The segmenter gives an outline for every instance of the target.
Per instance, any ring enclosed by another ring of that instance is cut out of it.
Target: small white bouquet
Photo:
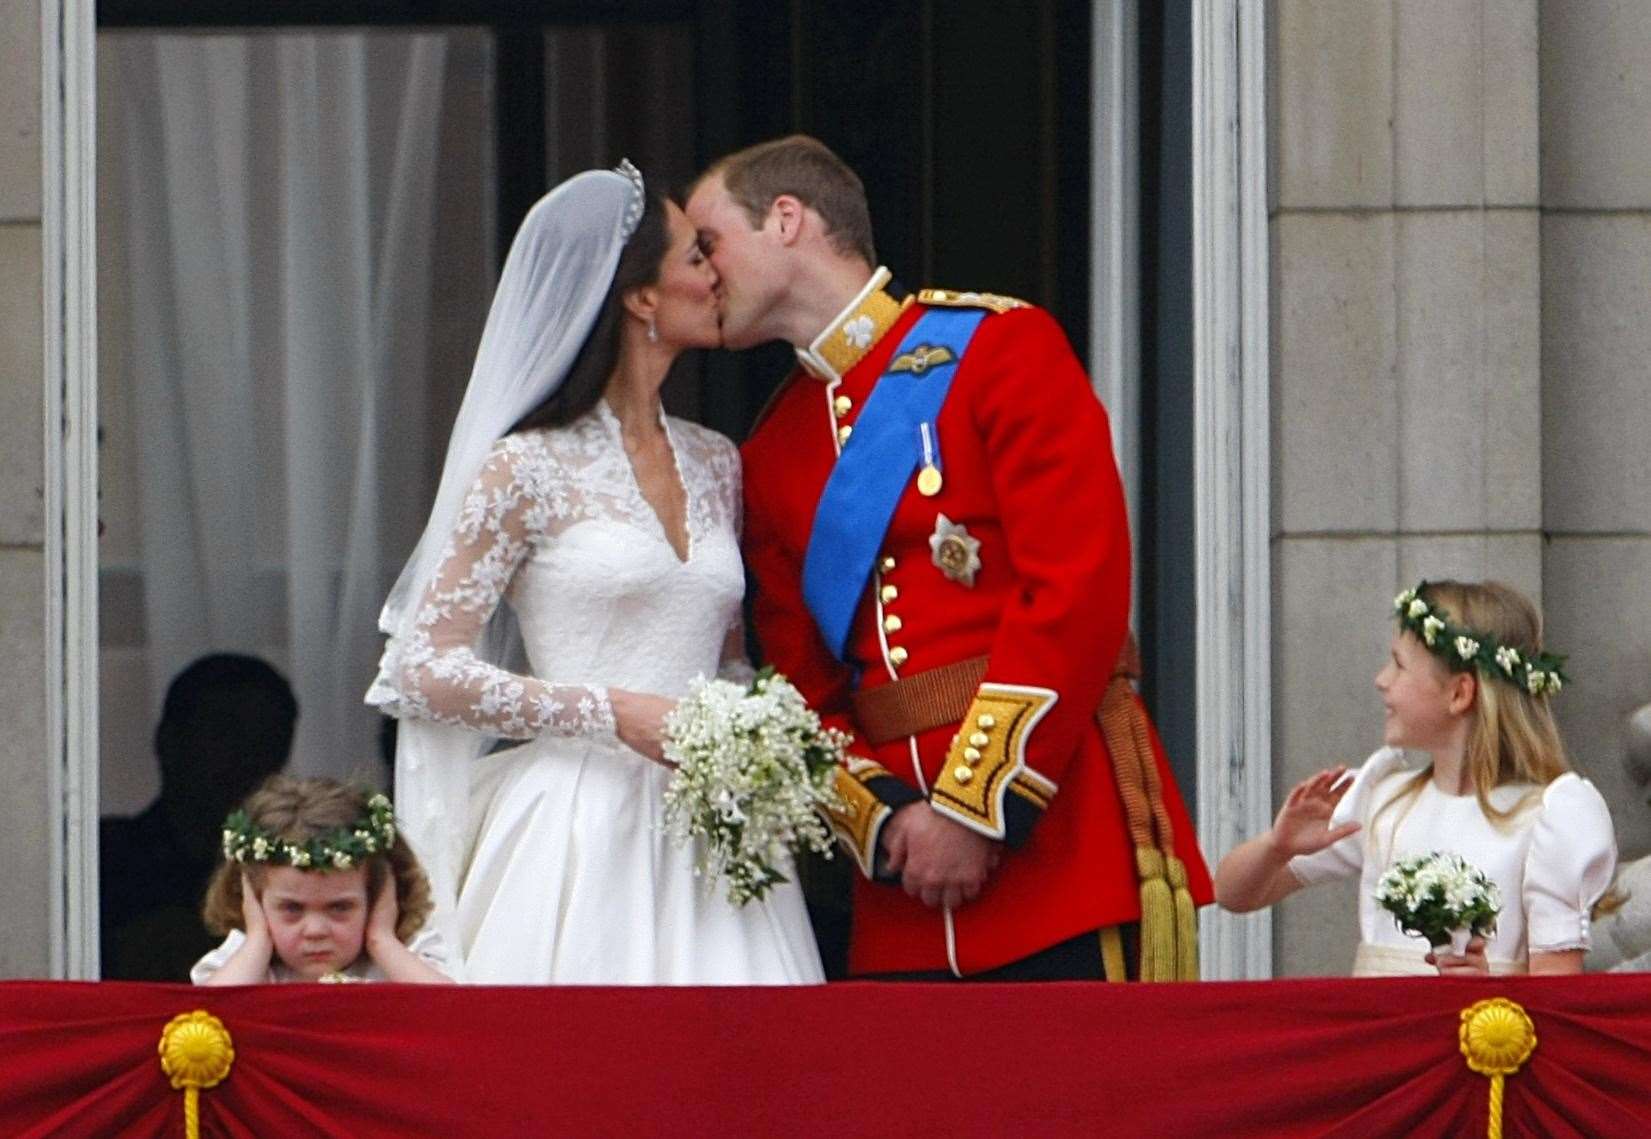
[[[850,737],[835,729],[825,729],[792,683],[770,668],[761,670],[748,687],[722,679],[698,679],[665,720],[664,755],[678,767],[664,794],[666,830],[681,841],[704,840],[704,856],[696,872],[727,879],[729,900],[738,906],[763,897],[772,886],[789,880],[781,870],[794,851],[811,850],[831,856],[833,839],[818,810],[838,804],[832,781]]]
[[[1493,936],[1501,906],[1498,886],[1481,870],[1456,854],[1436,852],[1399,859],[1380,877],[1374,897],[1380,907],[1393,915],[1399,928],[1407,934],[1425,937],[1436,951],[1448,947],[1459,956],[1473,935]]]

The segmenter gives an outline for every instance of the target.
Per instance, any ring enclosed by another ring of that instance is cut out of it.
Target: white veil
[[[496,440],[560,387],[592,328],[615,275],[621,251],[639,222],[646,203],[642,177],[627,160],[615,170],[584,171],[558,186],[532,206],[512,243],[486,322],[469,383],[452,432],[435,501],[424,532],[390,592],[379,617],[379,628],[389,639],[365,701],[391,715],[403,715],[401,656],[424,594],[441,561],[465,497]],[[471,763],[492,741],[481,732],[405,717],[399,725],[395,768],[397,815],[430,879],[440,925],[449,924],[470,836],[468,797]],[[505,613],[496,613],[476,650],[484,659],[501,664],[508,637]]]

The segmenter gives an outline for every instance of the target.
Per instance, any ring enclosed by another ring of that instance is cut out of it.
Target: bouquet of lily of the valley
[[[697,680],[665,721],[664,754],[677,768],[664,794],[667,830],[682,841],[704,840],[698,873],[727,880],[727,898],[737,906],[763,897],[774,885],[788,880],[783,870],[795,851],[810,850],[830,856],[833,839],[818,810],[837,804],[832,780],[850,737],[835,729],[825,729],[794,686],[773,669],[763,669],[747,687],[721,679]]]
[[[1493,936],[1501,906],[1498,885],[1481,870],[1456,854],[1436,852],[1399,859],[1381,876],[1374,895],[1379,906],[1394,916],[1397,925],[1405,933],[1426,938],[1435,950],[1450,946],[1455,954],[1461,954],[1472,935]]]

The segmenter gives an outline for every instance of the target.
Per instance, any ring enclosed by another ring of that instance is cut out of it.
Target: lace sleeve
[[[401,662],[404,715],[472,728],[506,738],[529,738],[544,733],[565,736],[612,735],[615,721],[606,688],[553,683],[508,671],[481,659],[475,651],[476,641],[549,518],[550,506],[528,466],[527,442],[509,436],[496,445],[468,493],[435,576],[420,605],[412,635]]]

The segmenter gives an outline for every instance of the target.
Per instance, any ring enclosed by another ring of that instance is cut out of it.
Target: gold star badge
[[[945,514],[937,514],[936,529],[929,539],[933,563],[946,578],[972,588],[975,575],[981,568],[979,554],[980,542],[969,534],[965,526],[953,523]]]

